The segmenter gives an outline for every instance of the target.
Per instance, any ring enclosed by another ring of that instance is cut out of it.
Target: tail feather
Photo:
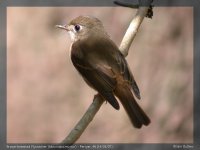
[[[119,99],[127,113],[134,127],[139,128],[141,128],[143,124],[147,126],[150,122],[150,120],[149,118],[137,103],[131,91],[127,85],[125,85],[121,87],[118,86],[115,90],[115,94]]]

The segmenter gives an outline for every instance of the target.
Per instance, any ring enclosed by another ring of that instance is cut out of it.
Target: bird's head
[[[76,18],[69,22],[69,24],[65,25],[56,25],[58,28],[66,30],[70,35],[72,41],[75,41],[90,37],[90,36],[97,35],[102,35],[102,34],[107,36],[107,34],[104,29],[102,22],[98,19],[94,17],[86,16],[80,16]]]

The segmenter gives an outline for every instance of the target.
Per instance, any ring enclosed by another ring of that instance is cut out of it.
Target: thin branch
[[[81,119],[74,128],[69,134],[62,142],[62,143],[71,144],[75,143],[81,135],[88,125],[93,119],[96,113],[97,113],[104,101],[101,96],[99,96],[98,94],[94,96],[93,102],[89,107],[88,109],[85,113]]]
[[[127,7],[135,9],[139,8],[139,7],[138,3],[137,5],[132,4],[119,1],[114,1],[115,4],[120,6]]]
[[[93,100],[93,103],[91,104],[86,112],[81,119],[74,128],[69,134],[62,142],[62,143],[67,144],[72,144],[76,142],[81,135],[92,120],[97,112],[100,108],[104,101],[101,96],[97,95],[96,95]],[[140,25],[147,13],[149,7],[139,7],[136,14],[130,24],[123,39],[119,48],[120,50],[124,55],[125,56],[129,55],[128,54],[129,49],[134,38],[135,37],[137,32]]]
[[[128,55],[129,49],[131,45],[134,38],[135,38],[136,34],[137,33],[141,23],[142,23],[142,22],[148,11],[149,7],[139,7],[139,8],[135,16],[132,20],[125,34],[119,47],[120,50],[125,57]]]

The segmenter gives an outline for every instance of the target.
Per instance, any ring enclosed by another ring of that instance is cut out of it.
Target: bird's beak
[[[61,29],[63,29],[69,31],[68,26],[66,25],[57,25],[54,27]]]

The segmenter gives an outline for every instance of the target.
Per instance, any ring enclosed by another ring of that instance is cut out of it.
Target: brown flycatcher
[[[113,41],[110,38],[104,28],[100,20],[96,18],[87,16],[79,16],[71,21],[69,24],[63,26],[58,24],[57,27],[68,31],[73,42],[71,48],[71,59],[75,67],[89,86],[96,90],[102,97],[112,105],[115,109],[119,110],[120,107],[116,97],[119,99],[127,113],[134,127],[139,128],[150,123],[150,120],[143,110],[140,107],[137,103],[133,95],[133,92],[137,98],[140,99],[140,94],[139,89],[130,70],[125,58]]]

